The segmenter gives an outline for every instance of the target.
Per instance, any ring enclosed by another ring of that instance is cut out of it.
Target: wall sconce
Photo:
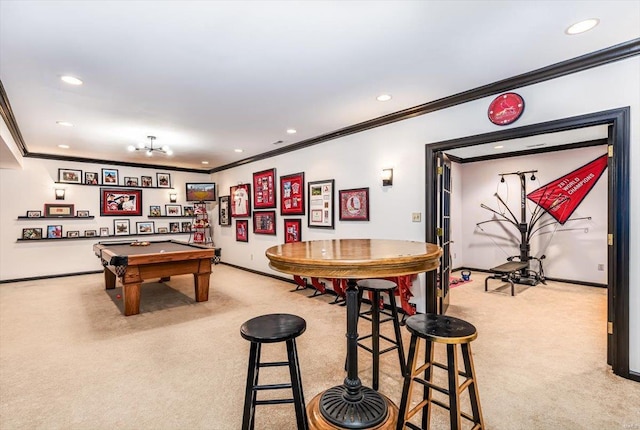
[[[393,169],[389,168],[387,169],[383,169],[382,172],[382,185],[385,186],[389,186],[393,185]]]
[[[176,203],[177,201],[177,194],[175,193],[171,193],[169,194],[170,200],[171,203]]]
[[[56,188],[55,191],[55,196],[56,200],[64,200],[65,198],[65,189]]]

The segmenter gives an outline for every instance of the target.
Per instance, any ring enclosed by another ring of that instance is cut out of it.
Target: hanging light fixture
[[[146,136],[150,141],[149,145],[143,144],[139,144],[137,148],[131,145],[127,149],[132,152],[135,151],[145,151],[147,156],[153,156],[154,152],[162,153],[168,155],[172,155],[173,151],[167,146],[158,147],[154,147],[154,140],[157,138],[154,136]]]

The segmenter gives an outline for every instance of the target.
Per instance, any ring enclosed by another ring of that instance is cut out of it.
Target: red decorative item
[[[523,113],[525,105],[524,100],[519,94],[513,93],[505,93],[495,98],[489,106],[488,111],[488,117],[491,122],[497,125],[507,125],[516,121]]]

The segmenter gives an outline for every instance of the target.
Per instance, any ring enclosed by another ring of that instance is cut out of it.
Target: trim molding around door
[[[613,267],[609,268],[610,274],[608,287],[609,295],[613,294],[613,312],[611,316],[614,327],[613,344],[614,359],[611,364],[614,373],[628,379],[635,379],[629,371],[629,241],[630,219],[629,215],[630,197],[629,186],[630,154],[630,107],[625,107],[515,128],[429,144],[425,146],[426,183],[425,188],[425,214],[426,242],[436,243],[436,211],[437,203],[436,152],[517,138],[600,125],[609,125],[609,133],[614,155],[610,167],[609,195],[614,196],[608,215],[612,227],[610,231],[615,236],[610,251],[613,255]],[[427,304],[427,312],[436,312],[435,304],[437,303],[435,275],[431,277],[427,274],[426,296]]]

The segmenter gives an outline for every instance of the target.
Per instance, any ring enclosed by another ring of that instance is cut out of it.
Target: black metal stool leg
[[[484,424],[479,399],[478,387],[471,352],[470,344],[462,344],[462,354],[465,368],[466,378],[472,378],[472,382],[469,387],[469,395],[474,423],[480,424],[481,428],[484,429]]]
[[[258,382],[260,355],[261,344],[255,342],[251,342],[247,377],[244,408],[242,430],[253,430],[255,421],[256,392],[253,388]]]
[[[372,340],[373,362],[373,379],[372,388],[377,391],[379,386],[379,370],[380,348],[380,292],[374,289],[373,294],[371,311],[372,313]]]
[[[404,375],[407,373],[407,369],[405,363],[404,349],[403,346],[400,325],[398,318],[398,312],[396,306],[395,296],[394,291],[389,291],[389,298],[393,320],[394,329],[395,333],[396,341],[398,348],[398,354],[400,363],[400,367],[402,375]]]
[[[297,425],[298,430],[308,430],[308,422],[305,405],[299,365],[295,339],[286,340],[289,367],[293,394],[293,398],[296,415]]]
[[[398,417],[398,421],[396,430],[403,430],[406,417],[410,402],[412,386],[412,379],[413,377],[411,373],[415,367],[416,353],[417,352],[418,336],[412,335],[411,337],[407,361],[407,368],[408,370],[404,377],[404,381],[402,394]]]

